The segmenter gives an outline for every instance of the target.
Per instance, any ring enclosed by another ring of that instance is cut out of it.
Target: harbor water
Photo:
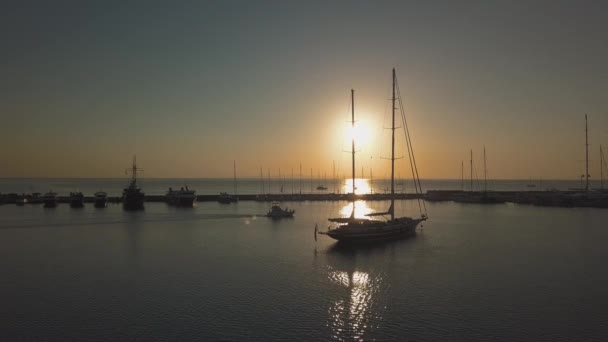
[[[147,203],[144,212],[124,212],[119,204],[96,210],[91,204],[80,210],[61,204],[55,209],[45,209],[40,205],[0,205],[0,341],[356,341],[604,341],[608,339],[608,275],[605,271],[608,210],[584,208],[549,208],[510,204],[482,205],[447,202],[426,204],[430,218],[413,238],[357,248],[342,247],[324,235],[314,239],[314,225],[326,226],[328,217],[350,213],[348,202],[297,202],[280,204],[296,210],[294,219],[272,220],[262,216],[269,208],[269,203],[242,201],[236,204],[202,203],[191,209],[174,208],[162,203]],[[417,201],[397,201],[396,212],[406,215],[418,214]],[[357,211],[386,210],[387,202],[357,202]]]

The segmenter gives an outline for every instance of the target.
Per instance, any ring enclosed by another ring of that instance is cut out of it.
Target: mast
[[[603,178],[603,172],[604,158],[603,154],[602,147],[600,144],[600,179],[601,187],[602,191],[604,189]]]
[[[236,163],[234,159],[233,164],[234,181],[234,188],[235,200],[237,197],[237,189],[236,172]]]
[[[280,167],[278,170],[279,183],[280,189],[280,193],[284,192],[283,191],[283,184],[281,176]]]
[[[370,194],[373,193],[373,177],[372,168],[370,168]]]
[[[588,141],[588,129],[587,118],[587,114],[585,114],[585,141],[586,155],[586,159],[585,180],[586,180],[585,187],[585,191],[588,192],[589,190],[589,172],[588,168],[589,164],[588,147],[589,146]]]
[[[484,161],[484,192],[487,192],[487,174],[486,159],[486,155],[485,144],[484,147],[483,151]]]
[[[313,168],[311,168],[310,171],[310,193],[313,193]]]
[[[464,161],[461,161],[461,190],[464,191]]]
[[[271,184],[270,171],[270,167],[267,171],[268,186],[269,188],[269,195],[271,192]]]
[[[262,194],[265,194],[265,187],[263,175],[263,170],[261,166],[260,170],[260,174],[262,185]]]
[[[291,180],[292,196],[294,193],[294,172],[292,167],[291,172]]]
[[[351,148],[352,170],[352,198],[353,210],[351,215],[354,219],[355,213],[355,134],[354,136],[355,128],[355,119],[354,115],[355,111],[354,106],[354,89],[351,89],[351,117],[352,135]]]
[[[335,160],[333,160],[333,166],[332,177],[333,189],[333,193],[336,193],[336,186],[335,169]]]
[[[391,202],[389,210],[391,216],[391,220],[394,220],[394,197],[395,191],[394,187],[395,157],[395,110],[396,100],[395,91],[396,75],[395,68],[393,68],[392,73],[392,115],[391,138]]]
[[[302,164],[300,161],[300,179],[299,181],[300,185],[300,189],[299,191],[301,195],[302,191]]]
[[[470,188],[472,192],[473,190],[473,153],[471,148],[470,153]]]

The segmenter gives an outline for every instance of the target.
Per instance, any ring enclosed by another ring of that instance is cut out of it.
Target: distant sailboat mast
[[[484,192],[487,192],[487,174],[486,157],[486,153],[485,144],[483,149],[484,163]]]
[[[353,133],[352,135],[351,146],[352,173],[352,188],[353,208],[351,216],[354,218],[355,214],[355,188],[356,190],[355,183],[355,140],[354,136],[355,126],[355,119],[354,115],[355,111],[354,106],[354,89],[351,89],[351,125]]]
[[[461,161],[461,189],[462,191],[466,190],[464,188],[464,161]]]
[[[589,173],[588,166],[589,168],[589,163],[588,146],[589,148],[588,139],[588,131],[587,114],[585,114],[585,138],[586,156],[586,160],[585,179],[586,179],[585,190],[587,193],[589,190]]]
[[[391,203],[389,209],[391,220],[394,220],[394,199],[395,191],[394,187],[395,183],[394,181],[395,169],[395,122],[396,98],[395,91],[396,76],[396,72],[393,67],[392,74],[392,115],[391,138]]]
[[[236,171],[236,162],[234,159],[233,163],[233,167],[234,181],[234,188],[235,200],[238,200],[237,193],[237,188]]]
[[[603,169],[605,162],[602,146],[600,144],[600,179],[601,187],[602,191],[604,189],[603,174]]]
[[[263,169],[261,166],[260,171],[260,175],[262,186],[262,194],[265,194],[265,187],[263,173]]]
[[[470,190],[473,191],[473,153],[471,148],[470,153]]]

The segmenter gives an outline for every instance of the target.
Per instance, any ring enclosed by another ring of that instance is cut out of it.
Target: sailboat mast
[[[603,154],[602,147],[600,144],[600,179],[601,187],[602,191],[604,189],[603,178],[603,172],[604,158]]]
[[[461,190],[464,191],[464,161],[461,161]]]
[[[373,177],[372,168],[370,168],[370,194],[374,193],[373,192]]]
[[[588,129],[587,118],[587,114],[585,114],[585,138],[586,156],[586,160],[585,179],[586,179],[585,190],[587,193],[589,190],[589,172],[588,168],[589,164],[588,147],[589,146],[588,141]]]
[[[300,161],[300,183],[299,181],[300,185],[300,195],[302,192],[302,165]]]
[[[355,130],[355,123],[354,112],[355,114],[354,105],[354,89],[351,89],[351,114],[352,136],[351,144],[352,174],[352,184],[353,206],[353,216],[354,214],[354,206],[355,186],[355,138],[354,134]]]
[[[313,193],[313,168],[311,168],[310,171],[310,193]]]
[[[333,166],[332,177],[333,189],[333,193],[336,193],[336,185],[335,168],[335,160],[333,160]]]
[[[235,198],[237,195],[237,189],[236,172],[236,163],[234,159],[233,163],[233,167],[234,181],[234,190]]]
[[[473,190],[473,153],[471,148],[470,153],[470,188],[472,192]]]
[[[392,115],[391,138],[391,204],[389,209],[391,217],[391,220],[394,220],[394,197],[395,191],[394,187],[395,159],[395,120],[396,100],[395,91],[396,75],[395,68],[393,68],[392,73]]]
[[[262,194],[265,194],[265,187],[263,175],[263,169],[261,166],[260,170],[260,174],[262,185]]]
[[[484,192],[487,192],[487,174],[486,157],[486,153],[485,144],[484,147],[483,151],[484,161]]]

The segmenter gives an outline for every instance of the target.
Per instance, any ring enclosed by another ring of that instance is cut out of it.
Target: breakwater
[[[452,201],[462,203],[487,204],[514,203],[540,206],[608,208],[608,191],[600,190],[586,192],[582,191],[490,191],[486,192],[476,191],[444,190],[430,190],[424,194],[417,194],[399,193],[395,194],[395,200],[423,199],[430,202],[445,201]],[[327,193],[325,194],[269,194],[259,195],[249,194],[237,195],[238,201],[248,201],[277,202],[288,201],[294,202],[303,201],[349,201],[353,200],[376,201],[390,200],[390,194],[384,193],[362,194],[343,194]],[[19,195],[13,193],[0,195],[0,204],[15,204]],[[197,202],[211,202],[218,201],[220,195],[212,195],[206,194],[197,196]],[[146,195],[145,202],[166,202],[166,195]],[[108,203],[121,203],[121,197],[109,196]],[[58,196],[58,203],[69,203],[69,196]],[[94,203],[94,196],[85,196],[85,203]],[[41,203],[41,199],[29,203],[33,204]]]

